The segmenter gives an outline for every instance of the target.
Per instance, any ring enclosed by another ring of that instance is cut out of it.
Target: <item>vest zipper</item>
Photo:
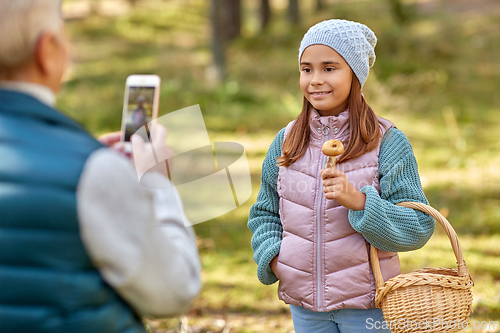
[[[318,182],[318,191],[319,189],[318,197],[319,201],[317,211],[317,250],[316,248],[317,254],[316,260],[317,272],[316,280],[317,286],[317,311],[321,311],[323,307],[323,298],[322,300],[323,292],[322,277],[323,273],[322,260],[322,235],[323,227],[322,229],[321,210],[323,201],[323,197],[321,189],[322,187],[322,179],[323,178],[319,177]],[[324,126],[322,128],[318,128],[319,132],[326,136],[326,142],[329,138],[330,129],[328,125],[321,124]],[[326,162],[326,155],[320,153],[320,157],[319,162],[320,162],[319,169],[322,169]]]
[[[321,210],[323,201],[323,197],[321,189],[322,187],[322,180],[319,176],[319,190],[318,197],[319,201],[317,211],[317,250],[316,264],[317,266],[317,277],[316,281],[317,285],[317,311],[322,311],[322,298],[323,294],[322,277],[322,271],[323,273],[322,264],[322,229]],[[320,170],[322,169],[321,166],[326,163],[326,157],[322,154],[320,158]]]

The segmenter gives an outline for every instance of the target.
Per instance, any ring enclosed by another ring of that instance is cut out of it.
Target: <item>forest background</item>
[[[160,116],[194,104],[200,104],[211,141],[235,141],[245,147],[250,166],[253,188],[252,197],[239,208],[220,217],[195,226],[203,269],[203,289],[189,311],[180,318],[145,320],[149,331],[158,333],[175,332],[294,332],[288,308],[277,298],[277,285],[263,286],[258,282],[250,244],[251,234],[246,226],[249,209],[255,201],[260,184],[260,169],[268,147],[277,132],[300,113],[302,98],[298,83],[297,49],[307,28],[324,19],[339,18],[363,22],[375,32],[379,40],[376,49],[377,59],[363,91],[369,103],[378,114],[393,121],[409,138],[415,151],[424,190],[431,204],[448,218],[458,233],[466,260],[475,283],[473,290],[474,300],[471,321],[500,321],[500,2],[492,0],[127,0],[65,0],[63,7],[69,36],[72,42],[71,62],[58,103],[59,108],[75,119],[96,136],[120,129],[125,77],[131,74],[159,74],[162,79]],[[449,243],[443,231],[438,226],[435,235],[422,250],[401,254],[403,272],[427,266],[455,267],[456,263]],[[473,330],[467,332],[497,332],[499,326]]]

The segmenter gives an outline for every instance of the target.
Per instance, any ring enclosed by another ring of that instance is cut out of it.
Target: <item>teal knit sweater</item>
[[[408,208],[396,206],[398,202],[409,201],[429,204],[423,192],[418,173],[418,166],[410,142],[403,132],[392,127],[385,134],[381,144],[379,158],[379,174],[381,194],[372,186],[364,186],[360,191],[366,195],[365,209],[361,211],[349,210],[349,221],[354,230],[362,234],[369,243],[382,250],[393,252],[401,252],[419,249],[426,243],[433,233],[435,225],[434,219],[425,213]],[[262,166],[261,186],[256,202],[250,210],[248,225],[253,234],[251,243],[254,253],[254,259],[258,265],[257,276],[263,284],[272,284],[278,280],[270,267],[270,262],[280,251],[283,230],[279,214],[279,196],[277,190],[277,182],[279,169],[276,163],[276,158],[281,156],[281,149],[284,137],[283,128],[272,142]]]

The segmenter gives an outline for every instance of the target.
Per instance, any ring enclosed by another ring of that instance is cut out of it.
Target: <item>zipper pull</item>
[[[330,130],[329,126],[321,124],[323,125],[323,128],[319,127],[318,128],[318,132],[324,134],[322,135],[328,136],[328,135],[330,131]]]

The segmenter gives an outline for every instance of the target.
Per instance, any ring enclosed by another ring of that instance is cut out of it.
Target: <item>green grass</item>
[[[302,27],[290,28],[279,10],[265,34],[258,34],[254,2],[243,0],[245,20],[241,37],[227,46],[229,79],[218,85],[207,78],[211,68],[210,37],[207,2],[202,0],[178,1],[147,0],[135,9],[118,17],[89,17],[68,22],[68,31],[73,43],[72,55],[73,63],[58,106],[96,135],[120,129],[125,78],[130,74],[153,73],[162,76],[160,115],[194,104],[200,104],[212,141],[237,141],[245,146],[252,175],[253,195],[243,206],[219,218],[196,225],[203,268],[203,290],[185,317],[147,321],[151,332],[197,332],[289,332],[294,328],[287,307],[277,299],[276,286],[263,286],[258,282],[250,244],[251,234],[246,225],[249,209],[256,198],[260,183],[260,168],[267,149],[278,130],[296,117],[301,107],[301,96],[298,81],[297,51],[300,40],[307,27],[323,19],[335,17],[361,21],[371,27],[378,35],[377,60],[363,92],[376,113],[391,120],[410,137],[416,155],[425,192],[431,204],[447,216],[457,232],[475,284],[472,320],[500,320],[500,153],[500,64],[499,12],[458,12],[453,10],[453,1],[443,1],[436,11],[414,12],[406,25],[398,25],[390,14],[387,0],[332,1],[321,14],[312,13],[313,0],[302,1],[304,12]],[[403,271],[409,271],[425,266],[454,266],[455,262],[449,241],[439,227],[431,241],[420,251],[401,254]]]

